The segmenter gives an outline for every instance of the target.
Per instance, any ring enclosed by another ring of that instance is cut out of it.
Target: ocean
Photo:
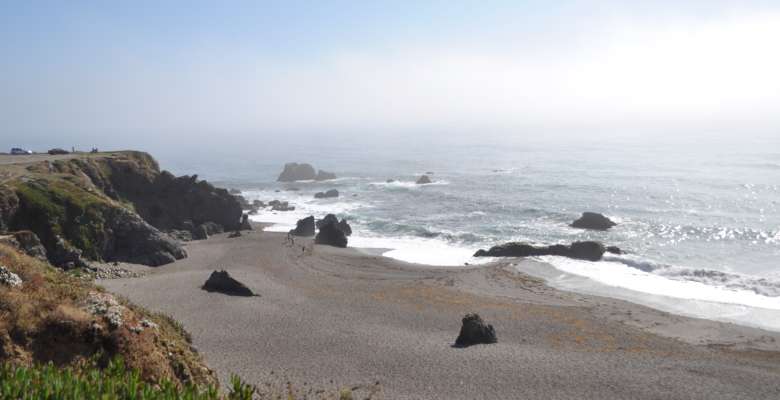
[[[288,213],[263,210],[252,219],[275,224],[267,230],[285,232],[304,216],[332,213],[349,221],[354,230],[349,246],[381,250],[382,255],[411,263],[444,265],[456,268],[492,261],[472,258],[476,250],[511,241],[525,241],[543,244],[568,243],[580,240],[596,240],[625,249],[627,255],[608,255],[599,263],[552,257],[540,258],[552,268],[545,276],[551,285],[562,289],[622,298],[679,314],[726,321],[780,331],[780,141],[724,142],[703,139],[683,141],[571,141],[485,144],[427,140],[388,144],[300,144],[277,149],[272,144],[238,156],[161,158],[162,166],[178,173],[194,173],[219,185],[240,189],[247,200],[288,200],[297,210]],[[339,179],[323,182],[276,183],[285,162],[308,162],[338,175]],[[607,232],[587,231],[568,227],[584,211],[602,212],[619,224]],[[313,193],[336,188],[341,194],[336,199],[314,199]],[[429,171],[434,184],[416,185],[415,180]]]

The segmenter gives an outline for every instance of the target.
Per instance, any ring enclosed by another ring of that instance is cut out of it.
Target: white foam
[[[381,249],[383,256],[410,263],[441,266],[459,266],[489,263],[491,258],[478,258],[472,257],[477,248],[459,247],[442,240],[411,237],[403,237],[393,238],[372,236],[369,232],[364,232],[358,227],[353,227],[354,233],[349,239],[349,246],[354,248],[375,249]],[[338,203],[322,204],[312,203],[295,203],[295,211],[271,211],[270,208],[260,210],[256,215],[249,216],[252,221],[273,224],[263,229],[270,232],[287,232],[294,229],[298,220],[312,215],[319,220],[329,213],[340,214],[365,206],[359,203],[350,203],[342,202]]]
[[[387,249],[381,255],[391,258],[410,263],[441,266],[458,266],[484,264],[493,260],[489,258],[476,258],[472,256],[477,249],[473,248],[455,246],[441,240],[408,237],[394,238],[363,236],[357,231],[354,237],[350,237],[349,242],[350,247],[373,249]]]
[[[404,181],[397,180],[390,182],[369,182],[370,185],[378,186],[382,186],[390,188],[398,188],[415,189],[428,186],[449,185],[451,182],[444,180],[436,180],[430,183],[426,184],[417,184],[416,181]]]
[[[594,262],[575,260],[559,257],[538,257],[543,261],[550,264],[560,271],[588,279],[584,280],[571,279],[564,274],[550,280],[550,285],[569,290],[580,291],[619,298],[678,314],[701,318],[725,321],[780,331],[780,297],[772,297],[759,294],[749,290],[738,290],[714,286],[695,281],[672,279],[636,269],[619,262],[602,261]]]

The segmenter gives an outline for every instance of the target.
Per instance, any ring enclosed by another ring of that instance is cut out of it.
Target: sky
[[[69,146],[156,149],[174,146],[207,147],[223,144],[235,147],[254,146],[288,140],[414,139],[523,140],[534,135],[567,138],[593,137],[722,136],[739,138],[754,135],[780,136],[780,1],[489,1],[124,1],[0,1],[0,146],[42,147]]]

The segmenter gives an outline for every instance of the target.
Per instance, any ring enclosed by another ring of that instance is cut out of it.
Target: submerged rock
[[[619,247],[615,246],[607,246],[606,248],[606,252],[617,255],[620,255],[624,253]]]
[[[604,215],[598,213],[588,212],[584,212],[582,216],[570,225],[575,228],[595,230],[607,230],[614,226],[618,225],[612,221]]]
[[[477,344],[492,344],[497,343],[497,339],[494,327],[492,325],[486,324],[478,314],[467,314],[462,320],[462,326],[458,337],[455,342],[455,347],[466,347]]]
[[[551,255],[591,261],[599,261],[602,257],[606,249],[602,243],[590,241],[577,242],[567,245],[536,246],[528,243],[520,242],[512,242],[492,247],[488,251],[480,249],[474,255],[474,257],[520,257],[543,256]]]
[[[228,235],[228,238],[235,238],[240,237],[242,236],[241,232],[237,230],[232,232]]]
[[[208,279],[202,287],[202,289],[211,292],[217,292],[233,296],[243,296],[247,297],[255,295],[250,289],[240,282],[230,276],[227,271],[222,270],[220,271],[213,271]]]
[[[306,237],[315,236],[315,219],[312,215],[308,217],[304,218],[297,221],[296,228],[290,231],[291,235]]]
[[[318,199],[325,198],[334,198],[339,197],[339,193],[337,189],[332,189],[325,192],[318,192],[313,196]]]
[[[416,184],[428,184],[432,183],[432,180],[426,175],[422,175],[416,182]]]

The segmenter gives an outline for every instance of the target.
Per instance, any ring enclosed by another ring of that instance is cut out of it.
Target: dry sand
[[[626,302],[558,291],[504,263],[475,268],[441,268],[406,264],[361,251],[312,245],[309,240],[297,240],[295,248],[284,244],[285,235],[255,231],[231,240],[224,235],[188,244],[189,258],[155,269],[144,277],[101,281],[105,287],[151,309],[171,314],[193,334],[194,343],[225,384],[231,372],[255,383],[291,381],[295,388],[361,386],[362,393],[376,392],[372,398],[409,399],[780,399],[780,334],[728,324],[675,316]],[[463,315],[475,311],[496,328],[499,344],[452,348]],[[260,297],[232,297],[199,289],[214,269],[225,269],[258,293]],[[520,260],[519,269],[547,268],[543,264]]]

